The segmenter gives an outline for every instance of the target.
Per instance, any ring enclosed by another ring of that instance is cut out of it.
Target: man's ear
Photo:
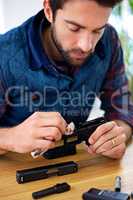
[[[44,0],[43,4],[44,10],[45,15],[48,21],[51,23],[53,22],[53,15],[52,11],[49,0]]]

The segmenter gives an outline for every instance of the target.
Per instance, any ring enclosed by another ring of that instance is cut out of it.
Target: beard
[[[54,26],[54,24],[51,28],[51,39],[60,55],[61,55],[63,61],[66,66],[75,67],[79,67],[84,64],[85,64],[88,59],[94,51],[92,50],[87,53],[87,54],[82,51],[83,50],[78,49],[74,48],[76,49],[66,50],[64,50],[61,44],[57,38],[56,30]],[[75,57],[75,59],[70,55],[75,53],[78,53],[84,57],[83,59],[76,59]]]

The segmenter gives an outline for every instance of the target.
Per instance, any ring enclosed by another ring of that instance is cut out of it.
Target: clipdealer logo
[[[13,86],[8,89],[5,94],[5,98],[8,105],[12,107],[22,107],[26,106],[29,110],[29,111],[33,111],[35,107],[39,107],[41,106],[50,108],[55,107],[58,105],[65,108],[70,107],[70,106],[74,108],[79,107],[92,107],[92,103],[97,96],[98,96],[95,92],[91,91],[87,91],[85,86],[82,86],[82,87],[79,93],[79,91],[60,91],[55,87],[44,87],[42,92],[36,91],[30,91],[30,90],[27,86],[25,87]]]
[[[133,112],[133,111],[130,110],[130,105],[133,105],[130,92],[129,93],[128,86],[123,86],[125,87],[120,88],[113,93],[111,97],[111,104],[114,109],[120,113],[122,113],[126,115],[130,112],[128,111],[132,112]]]

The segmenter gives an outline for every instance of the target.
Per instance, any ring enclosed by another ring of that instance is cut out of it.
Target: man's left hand
[[[126,149],[126,143],[129,138],[130,138],[132,131],[131,127],[127,124],[122,121],[119,120],[117,121],[118,120],[114,121],[108,122],[98,127],[88,140],[91,145],[88,148],[88,152],[91,154],[99,154],[112,158],[116,159],[120,159],[124,154]]]

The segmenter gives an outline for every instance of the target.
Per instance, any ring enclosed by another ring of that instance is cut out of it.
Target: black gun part
[[[76,145],[77,145],[85,141],[87,145],[89,145],[88,140],[92,133],[101,125],[107,122],[104,117],[100,117],[90,121],[87,121],[78,125],[75,129],[73,134],[68,136],[63,136],[62,141],[63,139],[63,144],[62,146],[58,146],[50,150],[49,150],[45,153],[42,155],[47,159],[53,159],[65,156],[70,155],[76,154]]]
[[[44,166],[28,169],[20,170],[16,171],[16,180],[19,184],[28,182],[37,180],[44,179],[48,178],[52,176],[60,176],[69,174],[74,173],[76,173],[78,170],[78,164],[72,161],[68,161],[70,162],[64,162],[52,165]]]
[[[88,140],[89,138],[92,134],[98,127],[106,122],[105,118],[101,117],[102,118],[98,118],[84,123],[79,125],[79,126],[76,130],[75,128],[74,135],[77,136],[76,144],[79,144],[83,142],[84,140],[88,146],[89,145]]]
[[[102,190],[95,188],[91,188],[91,189],[83,194],[82,197],[85,200],[129,200],[129,195],[126,193],[119,192],[115,192],[110,190]]]
[[[38,191],[33,193],[32,194],[33,199],[39,199],[43,197],[45,197],[49,195],[62,193],[70,190],[71,188],[71,187],[68,183],[64,182],[65,183],[59,183],[51,187],[47,188],[43,190]]]
[[[115,179],[115,189],[114,187],[115,191],[116,192],[120,192],[121,190],[121,177],[120,176],[116,176]]]

